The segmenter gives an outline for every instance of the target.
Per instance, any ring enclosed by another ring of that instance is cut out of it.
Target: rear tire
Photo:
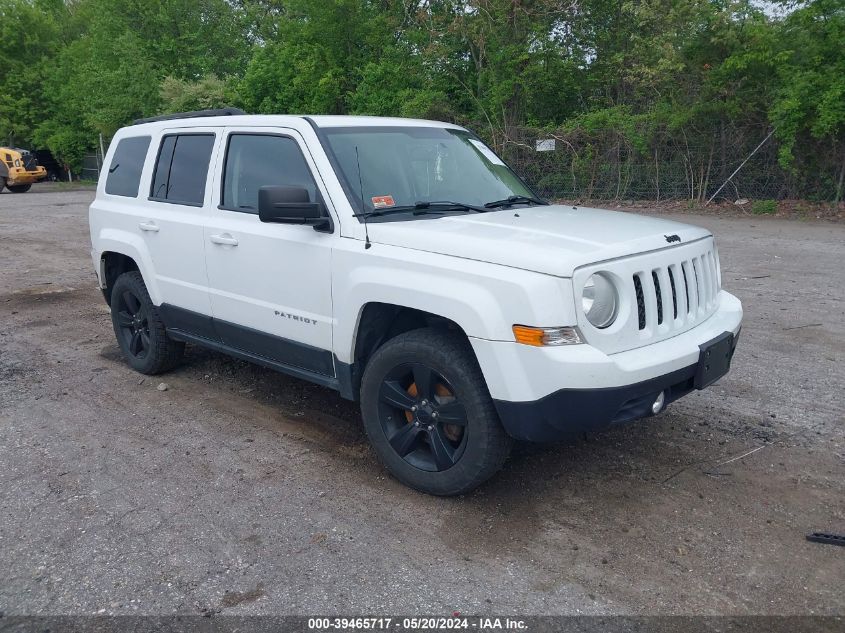
[[[467,340],[454,333],[427,328],[404,333],[390,340],[375,352],[366,367],[361,384],[361,409],[366,432],[380,460],[394,476],[408,486],[433,495],[450,496],[469,492],[490,478],[502,467],[510,452],[512,441],[502,426],[478,363]]]
[[[111,293],[111,315],[116,338],[127,363],[138,372],[149,375],[159,374],[177,365],[184,353],[185,343],[169,339],[157,308],[150,298],[142,277],[138,271],[131,271],[120,275],[114,284]]]
[[[24,193],[28,192],[31,188],[31,184],[27,184],[23,185],[7,185],[7,188],[13,193]]]
[[[5,177],[0,177],[0,192],[2,192],[7,182],[7,178]]]

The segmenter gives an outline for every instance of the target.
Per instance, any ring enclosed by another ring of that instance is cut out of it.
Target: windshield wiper
[[[355,214],[355,217],[361,217],[365,219],[409,212],[413,212],[413,215],[431,215],[440,214],[450,211],[473,211],[481,213],[486,212],[488,209],[465,203],[446,201],[435,201],[433,202],[418,202],[413,205],[403,205],[373,210]]]
[[[484,207],[488,209],[502,207],[508,207],[514,204],[523,204],[548,205],[548,202],[539,198],[519,195],[512,195],[505,199],[489,202],[484,204]]]

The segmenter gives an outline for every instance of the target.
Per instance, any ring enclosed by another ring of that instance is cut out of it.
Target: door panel
[[[202,129],[183,134],[166,132],[159,138],[154,138],[150,153],[157,158],[153,168],[142,183],[141,200],[137,208],[139,212],[132,220],[132,230],[141,236],[152,257],[161,303],[206,315],[211,314],[211,303],[208,295],[203,224],[211,198],[204,175],[212,168],[216,135],[213,130]],[[186,165],[192,166],[189,174],[185,169]],[[162,160],[167,152],[167,161]]]
[[[293,131],[272,135],[256,130],[230,128],[227,140],[227,154],[215,175],[219,183],[215,189],[222,197],[215,200],[221,207],[212,209],[205,228],[206,259],[212,311],[217,332],[223,343],[280,362],[326,375],[334,375],[331,353],[332,345],[331,250],[335,236],[315,231],[309,226],[262,223],[256,214],[257,188],[264,185],[299,184],[305,175],[310,179],[314,169],[301,138]],[[311,180],[311,191],[322,196],[315,180]]]

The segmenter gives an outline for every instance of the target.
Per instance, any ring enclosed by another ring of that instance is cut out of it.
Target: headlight
[[[612,280],[605,274],[600,272],[592,274],[585,284],[582,294],[582,308],[589,322],[597,328],[602,329],[611,325],[616,318],[618,306],[617,292]]]

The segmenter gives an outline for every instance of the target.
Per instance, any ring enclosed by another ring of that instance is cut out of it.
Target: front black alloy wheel
[[[465,407],[456,397],[454,389],[444,377],[430,367],[420,363],[410,363],[397,366],[383,379],[379,395],[379,420],[386,437],[396,453],[408,463],[424,471],[438,472],[447,470],[455,465],[466,446],[467,434],[467,417]]]
[[[170,339],[156,307],[150,298],[142,277],[138,271],[132,271],[123,274],[116,280],[111,290],[110,300],[113,326],[118,343],[128,364],[137,371],[151,375],[160,373],[175,366],[183,356],[185,344]]]
[[[394,476],[407,485],[427,493],[439,495],[455,495],[468,492],[487,480],[500,469],[509,454],[512,441],[502,427],[482,374],[468,341],[456,332],[427,328],[404,333],[390,340],[377,350],[368,361],[361,384],[361,407],[365,429],[378,457]]]

